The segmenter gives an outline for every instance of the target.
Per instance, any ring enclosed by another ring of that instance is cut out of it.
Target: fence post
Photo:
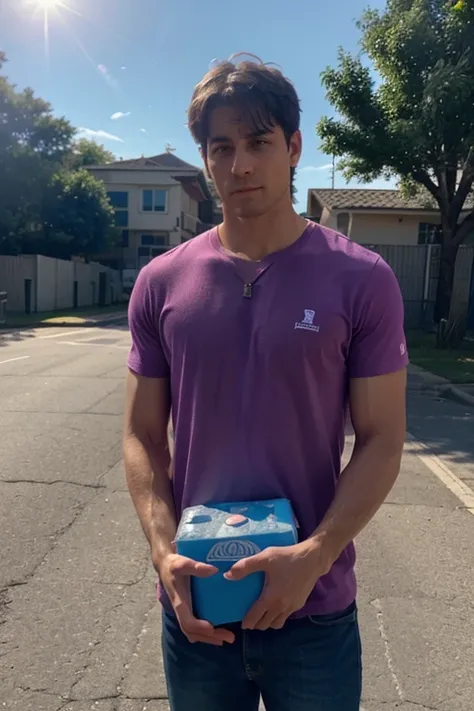
[[[425,272],[424,273],[423,298],[422,309],[422,325],[426,327],[427,316],[426,315],[429,300],[430,286],[431,267],[432,259],[432,253],[433,245],[429,243],[426,247]]]

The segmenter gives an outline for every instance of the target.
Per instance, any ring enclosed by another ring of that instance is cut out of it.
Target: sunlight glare
[[[38,9],[43,10],[51,10],[57,8],[62,4],[60,0],[32,0],[31,4],[34,4]]]

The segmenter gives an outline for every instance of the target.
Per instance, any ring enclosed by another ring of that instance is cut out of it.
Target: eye
[[[222,155],[227,154],[231,151],[231,147],[227,145],[221,145],[223,146],[218,146],[214,149],[213,154],[216,155]]]
[[[263,139],[255,139],[253,142],[253,146],[257,148],[261,148],[270,143],[267,140]]]

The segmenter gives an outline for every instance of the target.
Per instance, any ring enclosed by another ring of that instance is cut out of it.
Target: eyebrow
[[[273,133],[273,128],[269,127],[266,129],[260,129],[249,133],[245,135],[245,139],[257,138]],[[233,140],[227,136],[213,136],[209,141],[210,145],[225,143],[231,142]]]

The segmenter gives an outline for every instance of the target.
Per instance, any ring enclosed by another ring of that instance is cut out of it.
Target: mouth
[[[233,195],[244,195],[254,193],[260,190],[262,188],[258,187],[247,187],[249,188],[244,188],[238,189],[232,192]]]

